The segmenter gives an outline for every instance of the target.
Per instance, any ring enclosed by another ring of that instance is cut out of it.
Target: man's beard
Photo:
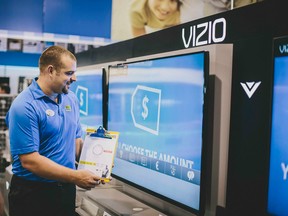
[[[69,89],[70,85],[74,82],[72,81],[68,81],[64,87],[63,87],[62,91],[64,94],[68,94],[69,93]]]
[[[67,86],[64,86],[62,90],[62,91],[64,94],[68,94],[69,90]]]

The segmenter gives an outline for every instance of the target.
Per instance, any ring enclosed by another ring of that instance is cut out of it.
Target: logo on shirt
[[[54,116],[55,114],[55,112],[53,110],[49,109],[47,110],[46,111],[47,116]]]
[[[71,106],[70,105],[66,105],[65,107],[65,111],[71,111]]]

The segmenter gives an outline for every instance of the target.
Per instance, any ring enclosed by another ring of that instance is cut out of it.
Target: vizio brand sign
[[[212,21],[210,21],[191,26],[187,28],[182,28],[182,40],[185,48],[193,47],[215,43],[219,43],[224,41],[226,37],[226,19],[224,18],[219,18]]]
[[[261,83],[261,81],[257,82],[246,82],[244,83],[240,82],[241,85],[248,97],[250,99],[253,95]]]
[[[279,51],[281,54],[288,53],[288,44],[284,44],[286,45],[279,45]]]

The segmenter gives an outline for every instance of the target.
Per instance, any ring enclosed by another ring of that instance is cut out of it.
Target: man
[[[9,127],[11,151],[13,162],[13,176],[11,182],[9,194],[9,215],[12,216],[35,216],[42,216],[46,215],[55,216],[70,216],[75,215],[75,185],[87,189],[93,188],[100,183],[99,177],[86,170],[75,170],[75,158],[79,152],[82,141],[81,136],[81,129],[79,121],[79,109],[77,97],[69,90],[69,87],[76,79],[75,73],[76,69],[76,58],[72,53],[61,47],[55,46],[51,46],[43,52],[39,60],[39,64],[40,74],[38,78],[34,79],[31,85],[19,94],[13,102],[11,107],[6,117],[6,121]]]

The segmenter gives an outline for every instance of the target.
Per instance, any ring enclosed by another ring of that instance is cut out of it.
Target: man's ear
[[[50,76],[51,74],[52,76],[54,69],[53,65],[49,65],[47,69],[47,70]]]

